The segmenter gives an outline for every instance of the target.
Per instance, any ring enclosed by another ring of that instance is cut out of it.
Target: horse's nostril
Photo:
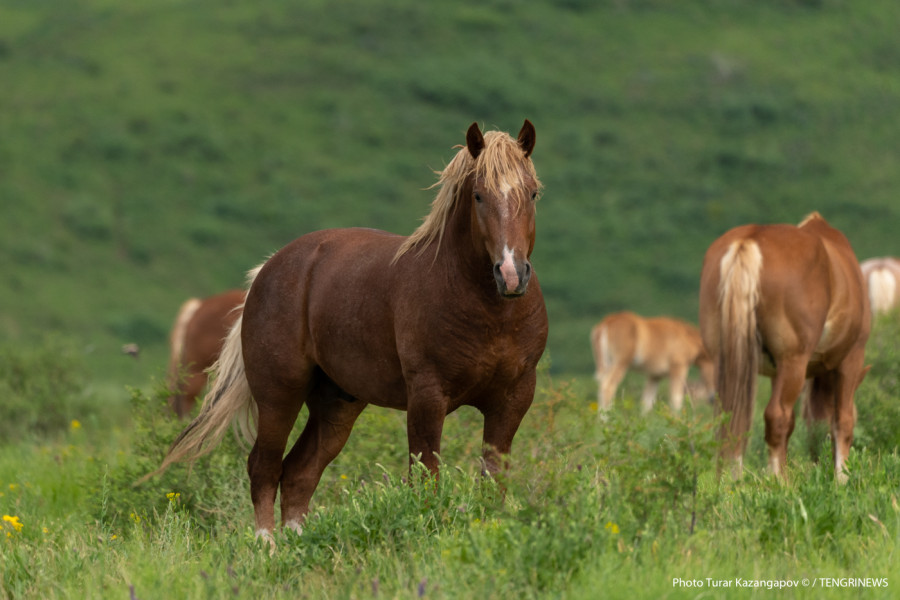
[[[526,278],[530,276],[531,274],[532,267],[530,263],[531,262],[526,262],[524,268],[524,273]]]

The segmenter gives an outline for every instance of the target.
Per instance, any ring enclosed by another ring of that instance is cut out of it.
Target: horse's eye
[[[476,202],[480,203],[482,202],[482,198],[478,192],[474,193],[474,198]]]
[[[533,191],[531,196],[531,200],[534,201],[536,201],[538,196],[538,192],[537,191]]]

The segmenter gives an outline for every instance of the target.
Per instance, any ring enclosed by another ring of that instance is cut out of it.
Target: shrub
[[[30,435],[48,436],[67,430],[74,419],[84,419],[87,413],[94,411],[85,393],[86,377],[83,363],[72,343],[56,338],[47,338],[43,343],[28,347],[8,346],[0,348],[0,432],[0,441],[13,442]]]

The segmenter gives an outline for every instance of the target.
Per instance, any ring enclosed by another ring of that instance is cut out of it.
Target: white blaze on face
[[[510,249],[504,239],[504,246],[500,271],[505,283],[507,292],[513,292],[519,287],[519,280],[514,261],[514,251]],[[499,189],[503,196],[503,201],[499,203],[499,209],[502,223],[506,223],[510,217],[509,194],[512,190],[512,186],[507,179],[503,179],[500,183]]]
[[[507,292],[513,292],[519,287],[519,280],[515,265],[513,251],[508,248],[508,246],[504,246],[502,263],[499,269],[505,283]]]

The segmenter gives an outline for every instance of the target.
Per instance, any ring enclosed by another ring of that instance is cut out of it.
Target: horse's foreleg
[[[494,476],[506,467],[505,458],[510,452],[513,439],[525,415],[533,402],[536,380],[536,372],[530,372],[521,378],[502,401],[480,409],[484,416],[483,449],[484,470]]]
[[[660,378],[652,375],[648,375],[643,389],[641,402],[643,415],[649,413],[652,409],[655,403],[660,380]]]
[[[616,363],[606,368],[597,378],[599,386],[598,392],[599,398],[598,412],[601,416],[612,408],[612,404],[618,388],[627,371],[627,365]]]
[[[670,372],[670,405],[673,412],[677,413],[681,411],[683,406],[684,396],[687,383],[688,365],[684,364],[679,364],[671,367]]]
[[[345,397],[317,390],[308,398],[309,418],[299,438],[283,461],[283,468],[281,480],[281,514],[283,526],[299,533],[309,508],[309,503],[325,469],[343,449],[357,418],[367,405],[359,400],[349,400]]]
[[[444,421],[447,413],[447,407],[446,400],[438,385],[430,385],[421,383],[416,386],[410,386],[408,391],[407,424],[407,431],[411,468],[415,460],[419,460],[434,474],[438,473],[438,458]]]
[[[808,356],[804,355],[781,360],[777,367],[777,371],[772,384],[772,395],[764,413],[765,419],[765,437],[769,450],[769,463],[772,473],[786,478],[784,471],[786,466],[788,441],[795,425],[794,406],[804,383]]]

